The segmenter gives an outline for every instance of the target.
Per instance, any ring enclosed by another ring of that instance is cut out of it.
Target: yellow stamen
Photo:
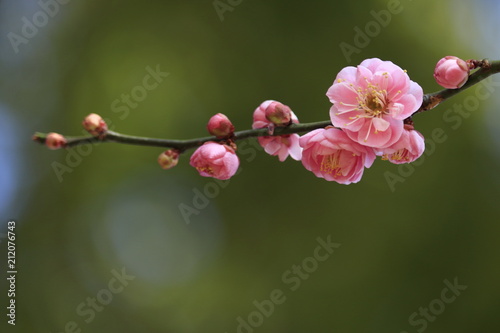
[[[341,152],[337,151],[333,154],[324,156],[322,161],[321,164],[320,170],[329,174],[334,174],[332,175],[338,176],[342,174],[340,166],[340,153]]]
[[[204,172],[208,174],[213,175],[213,169],[209,166],[202,166],[200,167],[196,167],[196,169],[200,172]]]

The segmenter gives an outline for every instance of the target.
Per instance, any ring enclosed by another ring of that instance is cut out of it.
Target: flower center
[[[211,166],[208,165],[204,166],[200,166],[195,168],[200,172],[204,172],[210,175],[213,175],[214,173],[214,172]]]
[[[321,164],[320,169],[321,171],[329,174],[333,174],[336,176],[338,176],[342,174],[340,164],[340,153],[341,152],[337,151],[333,154],[324,156],[322,161]]]
[[[357,98],[360,110],[364,110],[365,116],[370,117],[382,117],[383,115],[388,113],[387,108],[387,91],[379,88],[378,85],[374,85],[369,82],[367,88],[363,91],[358,89],[358,98]]]
[[[397,161],[409,161],[410,159],[409,152],[408,150],[403,148],[397,151],[390,155],[390,157],[392,160]],[[382,156],[382,160],[387,160],[389,159],[389,155],[385,154]]]

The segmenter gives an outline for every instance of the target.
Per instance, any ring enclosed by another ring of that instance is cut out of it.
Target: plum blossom
[[[227,145],[211,141],[208,141],[198,148],[192,155],[190,159],[190,165],[197,169],[201,176],[206,177],[211,177],[223,180],[229,179],[235,174],[239,166],[239,160],[233,148]]]
[[[438,61],[435,68],[434,73],[434,77],[439,85],[445,88],[450,89],[457,89],[461,87],[465,84],[468,79],[470,70],[467,62],[457,57],[453,56],[446,56]]]
[[[363,145],[376,148],[388,147],[398,141],[403,132],[403,120],[408,117],[419,108],[423,100],[423,90],[419,85],[411,80],[405,71],[390,61],[383,61],[377,58],[365,59],[358,67],[347,66],[339,72],[333,84],[326,93],[333,105],[330,110],[330,117],[333,125],[344,130],[349,138]]]
[[[372,165],[376,157],[375,153],[373,149],[362,145],[349,138],[346,133],[339,129],[331,127],[324,129],[317,129],[310,132],[300,138],[300,144],[303,149],[302,158],[302,163],[307,170],[311,171],[318,177],[330,181],[335,181],[341,184],[357,183],[361,179],[365,167],[368,168]]]
[[[407,127],[405,125],[405,129],[402,134],[400,139],[396,143],[389,147],[377,151],[377,155],[381,155],[383,160],[388,160],[392,163],[397,164],[411,163],[420,157],[423,153],[425,149],[425,144],[423,135],[419,132],[413,129],[413,126]]]
[[[277,156],[282,163],[289,155],[296,160],[300,160],[302,155],[302,149],[299,144],[299,134],[288,134],[290,135],[274,136],[262,136],[258,138],[259,144],[264,148],[265,152],[273,156]],[[273,100],[268,100],[264,102],[254,111],[252,129],[269,128],[271,131],[277,125],[266,117],[266,110],[270,109],[273,110],[284,110],[289,109],[289,107]],[[292,123],[299,123],[298,119],[294,113],[290,110]],[[271,112],[267,112],[268,116]]]

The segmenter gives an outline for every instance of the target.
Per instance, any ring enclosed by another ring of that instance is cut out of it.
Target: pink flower
[[[278,156],[280,161],[284,161],[289,155],[296,160],[300,160],[302,155],[302,149],[299,144],[299,134],[288,134],[290,135],[274,136],[263,136],[258,138],[259,144],[264,148],[265,152],[273,156]],[[273,110],[284,110],[289,109],[289,107],[273,100],[268,100],[264,102],[254,111],[252,129],[268,128],[273,129],[276,125],[271,121],[266,118],[266,110],[270,109]],[[294,123],[299,123],[298,119],[294,113],[290,109],[291,115],[291,121]]]
[[[305,135],[300,138],[300,144],[303,148],[302,163],[306,169],[313,172],[317,177],[325,179],[329,181],[335,181],[341,184],[357,183],[361,178],[365,167],[368,168],[372,165],[376,157],[372,148],[364,146],[350,139],[342,130],[331,127],[326,129],[317,129]]]
[[[398,141],[403,131],[403,120],[408,117],[419,108],[423,100],[423,90],[418,84],[410,80],[409,76],[399,67],[391,62],[374,58],[365,60],[357,67],[350,66],[342,69],[329,89],[327,95],[333,104],[330,110],[330,117],[333,125],[340,128],[353,140],[363,145],[376,148],[388,147]]]
[[[469,67],[466,61],[454,56],[446,56],[438,61],[434,71],[434,77],[439,85],[445,88],[450,89],[457,89],[461,87],[465,84],[468,79],[469,75]]]
[[[190,165],[197,169],[201,176],[206,177],[211,177],[223,180],[231,178],[236,172],[239,166],[239,160],[233,148],[226,145],[211,141],[208,141],[198,148],[192,155],[190,159]]]
[[[419,132],[413,129],[407,129],[405,128],[400,139],[396,143],[389,147],[377,151],[377,155],[381,155],[383,160],[388,160],[395,164],[399,164],[410,163],[414,161],[420,157],[423,153],[425,149],[425,144],[423,135]]]
[[[210,134],[215,136],[219,138],[224,138],[229,136],[234,133],[234,127],[228,117],[221,113],[217,113],[217,114],[211,117],[207,125],[207,129]]]

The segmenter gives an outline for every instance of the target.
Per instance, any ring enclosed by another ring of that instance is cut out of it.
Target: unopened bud
[[[175,167],[178,163],[179,157],[179,153],[177,150],[173,149],[169,149],[160,154],[158,158],[158,162],[161,168],[166,170]]]
[[[93,113],[92,113],[85,117],[85,118],[82,123],[83,126],[91,135],[96,136],[100,136],[104,134],[108,129],[107,125],[103,119],[102,118],[102,117],[97,114]]]
[[[278,126],[285,126],[291,123],[292,113],[291,109],[287,106],[279,102],[274,101],[266,108],[265,113],[266,119]]]
[[[231,146],[211,141],[206,142],[195,150],[190,159],[190,165],[196,168],[200,175],[204,177],[211,177],[222,180],[226,180],[234,176],[239,166],[239,159]]]
[[[447,56],[441,59],[440,59],[435,68],[434,73],[434,77],[439,85],[445,88],[450,89],[457,89],[461,87],[465,84],[468,79],[469,74],[470,70],[469,66],[466,61],[454,56]]]
[[[218,138],[223,138],[231,136],[234,132],[234,127],[228,117],[221,113],[219,113],[211,117],[207,125],[207,129],[210,134],[215,136]]]
[[[57,133],[52,132],[48,134],[47,135],[45,139],[45,144],[49,149],[56,150],[65,147],[65,146],[67,142],[66,138],[62,135]]]

